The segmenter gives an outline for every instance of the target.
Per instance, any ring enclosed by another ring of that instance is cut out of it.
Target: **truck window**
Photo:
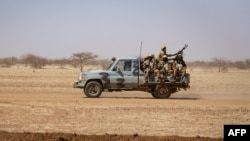
[[[118,70],[123,71],[131,71],[132,70],[131,65],[132,65],[131,60],[120,60],[117,64],[113,70],[114,71],[120,71]]]

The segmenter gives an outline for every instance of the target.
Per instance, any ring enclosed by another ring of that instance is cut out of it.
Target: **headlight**
[[[85,74],[81,73],[80,72],[79,79],[80,80],[84,80],[85,78]]]

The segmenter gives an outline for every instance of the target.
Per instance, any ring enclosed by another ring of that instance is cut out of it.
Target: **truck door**
[[[144,74],[140,67],[139,68],[139,63],[137,59],[136,60],[132,60],[132,73],[133,77],[132,78],[132,83],[133,81],[132,86],[133,88],[137,88],[138,86],[138,80],[140,85],[141,83],[142,85],[144,78]],[[138,72],[140,76],[139,77],[138,79]]]
[[[132,71],[132,60],[127,60],[123,59],[125,60],[119,60],[116,64],[113,69],[110,73],[110,84],[112,89],[131,89],[132,87],[132,78],[134,77]]]

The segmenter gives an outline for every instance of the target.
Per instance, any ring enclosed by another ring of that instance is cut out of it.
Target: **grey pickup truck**
[[[185,90],[191,87],[189,86],[190,80],[190,75],[187,73],[184,80],[180,81],[180,75],[176,75],[176,81],[170,81],[168,76],[166,76],[165,81],[160,82],[156,81],[156,76],[151,75],[149,81],[144,81],[144,73],[141,67],[141,59],[137,57],[124,57],[115,59],[111,65],[105,70],[97,70],[86,72],[81,72],[79,76],[79,80],[75,81],[73,85],[74,88],[81,88],[86,96],[90,98],[95,98],[99,97],[102,93],[104,91],[110,92],[115,91],[142,91],[149,92],[155,98],[169,98],[172,94],[177,92],[183,89]]]

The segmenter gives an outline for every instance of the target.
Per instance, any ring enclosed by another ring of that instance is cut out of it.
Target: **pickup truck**
[[[155,98],[169,98],[171,94],[178,92],[182,89],[186,90],[186,89],[190,88],[189,84],[190,80],[190,75],[186,74],[184,81],[180,81],[180,76],[177,75],[175,82],[169,81],[169,76],[166,76],[166,81],[162,82],[156,81],[156,77],[153,75],[151,75],[149,81],[144,81],[144,73],[141,67],[141,59],[137,57],[121,57],[123,58],[118,58],[114,60],[112,64],[105,70],[97,70],[86,72],[81,72],[79,76],[79,80],[75,81],[73,85],[74,88],[81,88],[86,96],[90,98],[95,98],[99,97],[103,91],[113,92],[111,91],[142,91],[149,92]]]

